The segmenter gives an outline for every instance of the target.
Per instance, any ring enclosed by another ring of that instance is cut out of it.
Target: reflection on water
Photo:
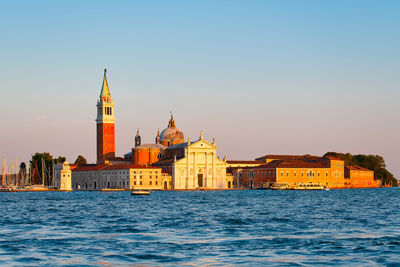
[[[40,192],[4,193],[0,195],[1,215],[0,220],[0,264],[7,265],[137,265],[266,265],[305,265],[309,264],[326,265],[400,265],[400,189],[367,189],[362,190],[338,190],[307,192],[285,191],[231,191],[153,192],[147,197],[136,197],[127,192]]]

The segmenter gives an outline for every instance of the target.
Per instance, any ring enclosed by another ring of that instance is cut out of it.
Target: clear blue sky
[[[398,178],[400,174],[398,155],[400,148],[400,87],[400,1],[233,1],[0,1],[0,78],[1,106],[0,156],[14,161],[16,156],[25,162],[35,151],[47,151],[56,156],[65,155],[72,162],[81,153],[90,161],[95,161],[95,128],[96,104],[102,82],[103,69],[107,67],[110,90],[115,103],[117,155],[124,155],[134,144],[134,135],[139,127],[144,143],[153,142],[158,128],[162,129],[167,126],[170,110],[174,113],[177,126],[182,129],[186,137],[197,138],[202,128],[207,139],[216,138],[220,157],[226,155],[228,159],[251,159],[266,154],[312,154],[321,155],[328,151],[373,154],[381,154],[386,160],[389,168]]]

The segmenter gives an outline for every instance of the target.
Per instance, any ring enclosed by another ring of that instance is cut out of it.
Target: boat
[[[284,190],[289,189],[289,188],[288,184],[284,183],[276,183],[272,184],[269,188],[269,189],[274,190]]]
[[[328,186],[324,186],[324,190],[327,191],[331,190],[330,189]]]
[[[297,185],[292,189],[297,190],[324,190],[324,187],[323,186],[319,184],[315,184],[311,183],[307,184],[301,183],[303,184],[299,184]]]
[[[0,187],[0,192],[16,192],[16,189],[12,187]]]
[[[132,190],[131,193],[131,195],[150,195],[150,191],[148,190]]]

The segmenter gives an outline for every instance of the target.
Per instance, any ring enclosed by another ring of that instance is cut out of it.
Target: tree
[[[47,152],[46,152],[41,153],[37,152],[32,156],[32,160],[30,162],[31,166],[32,178],[32,183],[35,184],[40,184],[44,183],[44,185],[50,185],[51,181],[52,173],[53,169],[53,158],[51,154]]]
[[[54,159],[54,163],[57,164],[63,164],[64,162],[65,160],[66,162],[66,157],[60,156],[56,159]]]
[[[21,162],[20,167],[19,174],[17,176],[17,185],[25,185],[26,180],[24,179],[26,179],[26,175],[27,171],[25,162]]]
[[[76,158],[75,164],[82,165],[87,164],[87,160],[81,155],[78,155],[77,160]]]
[[[25,162],[21,162],[20,167],[20,173],[26,173],[26,166]]]

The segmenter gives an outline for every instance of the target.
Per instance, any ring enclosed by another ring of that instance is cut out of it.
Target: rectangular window
[[[148,182],[151,184],[149,185],[152,185],[152,181]]]
[[[142,185],[142,181],[140,181],[140,185]]]

